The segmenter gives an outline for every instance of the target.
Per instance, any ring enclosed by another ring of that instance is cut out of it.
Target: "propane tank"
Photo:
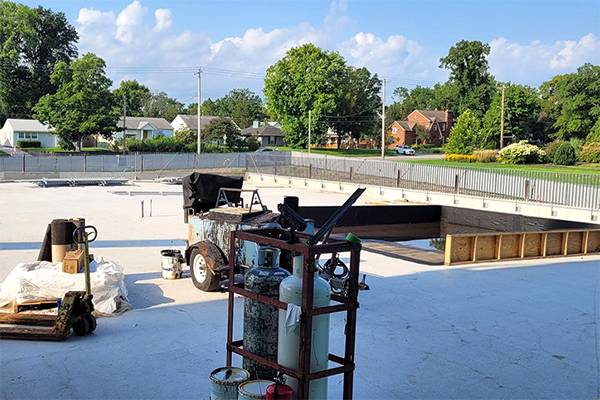
[[[297,369],[299,364],[299,314],[294,313],[293,307],[288,306],[288,310],[279,310],[278,345],[278,363],[289,368]],[[311,347],[311,373],[327,369],[328,365],[329,343],[329,314],[324,314],[313,317]],[[293,261],[293,275],[284,279],[281,283],[279,290],[279,300],[300,306],[302,301],[303,256],[294,256]],[[313,303],[314,307],[328,306],[330,302],[330,284],[315,272]],[[310,381],[309,399],[327,399],[327,378]],[[291,377],[286,377],[286,381],[296,393],[297,390],[297,380]]]
[[[273,361],[277,361],[278,321],[278,308],[255,300],[246,298],[244,305],[243,345],[246,350]],[[258,259],[257,266],[249,270],[245,275],[245,288],[250,291],[273,298],[277,298],[279,294],[279,286],[282,280],[290,276],[289,272],[279,267],[280,250],[269,246],[261,246],[258,250]],[[277,371],[259,364],[252,360],[244,358],[243,367],[250,372],[251,378],[270,379],[276,376]]]

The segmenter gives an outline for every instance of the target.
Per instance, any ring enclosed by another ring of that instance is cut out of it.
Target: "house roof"
[[[412,131],[412,130],[414,126],[415,125],[411,126],[407,121],[394,121],[396,122],[406,131]]]
[[[423,115],[431,121],[434,122],[447,122],[446,111],[438,110],[415,110]]]
[[[157,129],[166,130],[173,130],[173,128],[166,119],[162,118],[140,117],[132,117],[126,116],[126,129],[135,130],[142,129],[145,125],[150,124]],[[123,117],[121,117],[117,123],[117,127],[122,128],[123,126]]]
[[[246,128],[241,131],[241,134],[245,136],[276,136],[283,137],[284,135],[283,131],[279,128],[275,126],[270,125],[266,125],[256,128],[252,127]]]
[[[52,129],[49,124],[44,124],[37,120],[31,119],[14,119],[8,118],[5,123],[5,127],[8,123],[12,127],[13,131],[35,132],[42,133],[51,133]]]
[[[177,115],[175,118],[180,117],[188,128],[192,130],[197,130],[198,128],[197,119],[197,115]],[[201,116],[201,129],[207,127],[213,120],[221,118],[217,116]],[[239,129],[238,125],[229,117],[224,117],[230,121]]]

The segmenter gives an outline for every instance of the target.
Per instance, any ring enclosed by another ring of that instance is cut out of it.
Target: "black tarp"
[[[218,194],[220,188],[234,188],[241,189],[243,185],[243,177],[236,178],[225,176],[211,174],[207,174],[195,172],[183,178],[182,182],[183,186],[183,207],[186,218],[190,209],[193,209],[194,213],[206,212],[215,207]],[[239,201],[240,193],[234,192],[228,192],[227,195],[229,201],[234,203]]]

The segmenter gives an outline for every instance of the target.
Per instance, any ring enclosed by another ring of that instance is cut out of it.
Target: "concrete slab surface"
[[[600,399],[599,341],[600,257],[576,258],[453,267],[427,266],[363,251],[361,267],[372,290],[360,293],[356,354],[355,399],[421,398],[426,399]],[[94,254],[124,265],[129,296],[134,309],[118,317],[100,319],[95,334],[86,338],[73,337],[62,343],[0,341],[0,399],[208,399],[209,393],[208,373],[225,363],[226,293],[203,293],[194,288],[189,278],[169,282],[160,278],[160,249],[179,246],[187,233],[182,217],[181,200],[178,196],[143,195],[129,196],[112,194],[113,187],[39,188],[29,183],[0,183],[0,281],[19,262],[35,259],[47,223],[54,218],[83,216],[99,230],[98,242],[91,247]],[[272,209],[286,195],[298,195],[302,205],[340,204],[347,195],[277,187],[260,188],[262,198]],[[340,315],[332,318],[330,342],[332,352],[341,352],[344,320]],[[130,190],[154,192],[181,190],[179,186],[140,182]],[[331,377],[329,399],[341,398],[341,377]],[[152,199],[153,217],[140,218],[140,202]],[[241,321],[238,317],[236,337],[241,337]],[[360,203],[376,200],[364,197]]]

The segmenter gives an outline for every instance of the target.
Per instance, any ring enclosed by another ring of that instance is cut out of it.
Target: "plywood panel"
[[[495,255],[496,237],[494,236],[479,236],[477,241],[476,256],[476,260],[487,260],[494,259]]]
[[[520,257],[519,251],[520,247],[520,235],[516,234],[502,234],[502,241],[500,249],[500,255],[502,259],[513,258]]]
[[[562,245],[563,233],[559,232],[553,232],[548,233],[547,240],[546,256],[558,255],[562,255]]]
[[[542,239],[543,235],[539,233],[528,233],[525,238],[523,251],[524,257],[537,257],[542,255]]]
[[[596,253],[600,253],[600,231],[590,231],[588,237],[588,254]]]
[[[451,262],[464,262],[472,260],[472,246],[474,238],[472,237],[453,237],[451,241]]]
[[[583,232],[569,232],[567,246],[567,254],[581,254],[583,247]]]

